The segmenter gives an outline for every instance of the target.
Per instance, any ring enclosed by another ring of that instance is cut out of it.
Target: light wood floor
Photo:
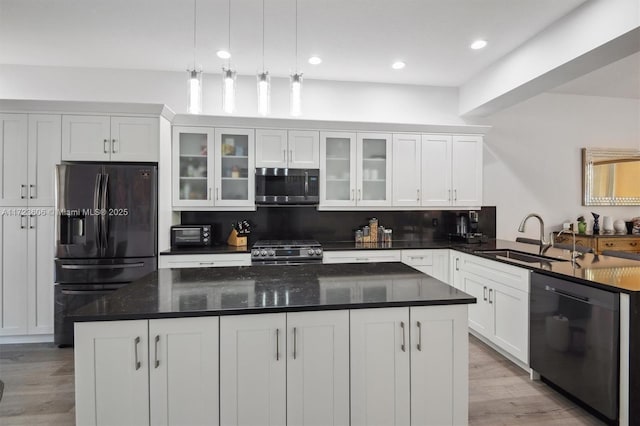
[[[584,411],[541,382],[531,382],[526,373],[474,338],[470,336],[470,367],[469,371],[470,391],[469,424],[476,425],[596,425],[602,424]],[[25,344],[21,345],[0,345],[0,379],[5,382],[4,396],[0,404],[0,425],[74,425],[73,349],[59,349],[52,344]]]

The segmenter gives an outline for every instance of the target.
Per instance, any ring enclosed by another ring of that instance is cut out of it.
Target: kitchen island
[[[467,305],[476,301],[474,297],[400,263],[386,263],[175,269],[159,270],[76,312],[76,419],[78,424],[355,424],[466,424],[468,415],[468,368]]]

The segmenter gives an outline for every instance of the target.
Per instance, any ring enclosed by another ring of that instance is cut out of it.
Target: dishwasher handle
[[[584,302],[588,303],[590,302],[590,298],[585,296],[576,295],[569,292],[552,287],[548,285],[545,285],[545,290],[548,291],[556,293],[560,295],[578,300]]]

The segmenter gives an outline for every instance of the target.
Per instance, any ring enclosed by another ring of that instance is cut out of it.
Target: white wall
[[[558,229],[563,222],[576,219],[580,214],[588,218],[588,227],[592,227],[592,212],[611,216],[615,219],[628,219],[634,216],[640,216],[640,207],[586,207],[581,205],[581,147],[611,147],[640,149],[640,100],[556,94],[542,94],[487,118],[494,127],[485,138],[484,204],[497,206],[497,237],[512,240],[519,236],[538,237],[538,226],[535,220],[528,224],[525,235],[516,232],[521,220],[529,212],[538,212],[545,220],[547,231]]]
[[[118,102],[161,103],[166,104],[177,113],[186,113],[187,99],[187,73],[154,71],[0,65],[0,98],[12,99],[63,100]],[[390,122],[428,124],[464,124],[458,116],[458,92],[456,88],[311,80],[305,80],[303,90],[303,119]],[[257,93],[255,76],[241,76],[238,80],[236,116],[257,116]],[[204,113],[210,115],[224,115],[221,109],[221,75],[205,74],[203,83]],[[289,83],[287,78],[272,78],[272,112],[269,117],[280,118],[289,118]]]

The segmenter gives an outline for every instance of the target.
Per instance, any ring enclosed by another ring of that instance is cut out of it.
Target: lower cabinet
[[[251,266],[251,255],[248,253],[229,253],[227,254],[204,254],[182,255],[163,255],[159,256],[159,269],[172,268],[192,268],[215,267],[247,266]]]
[[[401,259],[403,263],[446,283],[449,283],[449,274],[450,260],[449,249],[413,249],[411,250],[402,250]]]
[[[349,421],[349,311],[332,311],[246,315],[221,317],[220,330],[220,389],[221,425],[347,425]]]
[[[167,319],[77,323],[75,329],[76,425],[193,425],[218,424],[218,317]]]
[[[351,425],[451,425],[466,424],[468,417],[468,364],[467,305],[439,306],[351,310]]]
[[[529,285],[530,275],[529,270],[471,255],[456,253],[453,257],[458,259],[454,266],[454,286],[477,298],[477,303],[469,306],[469,327],[475,332],[528,366],[529,359]]]

